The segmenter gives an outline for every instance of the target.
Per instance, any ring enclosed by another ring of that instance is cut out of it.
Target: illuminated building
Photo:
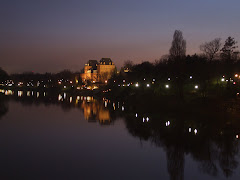
[[[116,68],[115,64],[114,64],[110,58],[102,58],[99,63],[97,60],[89,60],[87,64],[85,64],[83,71],[80,76],[81,76],[83,82],[89,81],[93,83],[97,82],[101,82],[102,83],[110,79]]]

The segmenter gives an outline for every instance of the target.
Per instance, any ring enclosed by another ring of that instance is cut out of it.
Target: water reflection
[[[24,105],[40,104],[41,103],[46,105],[55,104],[61,106],[65,112],[72,108],[79,108],[83,113],[85,118],[89,123],[96,122],[102,125],[108,125],[113,124],[116,119],[124,119],[125,125],[130,134],[141,141],[149,141],[157,147],[164,149],[167,160],[166,165],[171,180],[184,179],[185,164],[186,156],[190,156],[194,161],[198,163],[201,171],[212,176],[216,177],[220,174],[224,174],[225,177],[232,177],[239,165],[238,159],[239,153],[239,145],[240,125],[237,118],[226,112],[215,112],[198,109],[198,112],[170,111],[160,110],[156,111],[151,107],[143,107],[143,105],[135,103],[126,103],[118,101],[112,101],[106,98],[98,99],[88,96],[84,96],[70,95],[66,93],[57,94],[49,92],[36,92],[22,91],[12,92],[0,90],[3,95],[7,95],[8,99],[18,101]],[[1,101],[0,117],[7,112],[7,107],[5,102]]]
[[[126,126],[131,134],[141,140],[145,140],[153,142],[157,146],[164,148],[166,152],[168,173],[169,172],[171,179],[184,179],[184,164],[186,155],[191,155],[192,158],[198,162],[201,169],[205,172],[213,176],[217,176],[219,172],[224,174],[227,177],[231,177],[238,166],[237,158],[239,154],[239,146],[238,142],[239,124],[229,124],[229,119],[220,114],[216,114],[212,117],[206,116],[207,117],[201,116],[200,117],[183,113],[174,114],[163,114],[159,117],[152,118],[147,124],[146,121],[142,121],[138,114],[133,114],[125,119]],[[203,119],[208,119],[207,121]]]
[[[17,91],[17,93],[12,92],[14,91],[8,90],[0,90],[0,93],[10,96],[8,97],[25,105],[39,104],[42,103],[46,105],[54,104],[58,105],[62,107],[64,111],[68,111],[72,108],[78,108],[83,111],[85,119],[89,122],[98,122],[102,125],[110,125],[114,119],[114,115],[112,118],[111,116],[108,107],[107,109],[108,100],[103,99],[102,101],[97,100],[90,96],[73,96],[66,93],[57,94],[55,93],[38,92],[30,91]]]
[[[8,105],[6,101],[6,98],[0,94],[0,121],[2,117],[7,114],[8,110]],[[8,95],[8,93],[2,92],[6,94],[4,95]]]

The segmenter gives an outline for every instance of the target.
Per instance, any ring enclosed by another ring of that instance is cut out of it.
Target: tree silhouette
[[[221,45],[221,38],[217,38],[209,42],[205,42],[204,44],[200,45],[200,49],[204,54],[210,61],[213,60],[216,54],[220,49]]]
[[[171,47],[169,51],[171,59],[175,60],[180,58],[180,59],[184,57],[185,57],[186,53],[186,42],[183,38],[182,32],[179,30],[175,30],[173,37],[173,39]]]

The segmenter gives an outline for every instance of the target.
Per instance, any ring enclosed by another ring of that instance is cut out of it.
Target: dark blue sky
[[[0,20],[1,24],[0,33],[0,67],[11,73],[16,72],[30,71],[39,72],[56,72],[63,69],[70,69],[74,71],[80,70],[88,59],[99,59],[103,57],[111,57],[118,67],[122,66],[124,60],[133,60],[136,64],[146,60],[153,61],[168,53],[171,43],[173,34],[176,29],[181,30],[187,42],[187,53],[191,54],[195,53],[199,53],[199,45],[204,42],[218,37],[222,38],[222,44],[229,35],[240,41],[240,0],[150,0],[152,1],[142,0],[75,0],[0,0]]]

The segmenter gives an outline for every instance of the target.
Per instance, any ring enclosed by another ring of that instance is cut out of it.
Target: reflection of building
[[[85,64],[83,71],[83,73],[81,73],[81,77],[83,81],[91,81],[92,83],[97,82],[104,82],[111,78],[111,77],[114,72],[116,68],[114,64],[110,58],[102,58],[98,64],[98,61],[96,60],[89,60],[87,64]]]
[[[111,120],[110,122],[110,114],[109,110],[105,108],[102,106],[103,107],[99,107],[98,119],[101,125],[102,124],[110,124]]]
[[[84,112],[84,116],[87,121],[88,119],[88,122],[94,122],[99,121],[100,124],[109,124],[111,123],[111,119],[109,110],[103,106],[103,104],[98,101],[94,100],[90,101],[92,102],[83,101],[81,105],[81,109],[82,108]]]

